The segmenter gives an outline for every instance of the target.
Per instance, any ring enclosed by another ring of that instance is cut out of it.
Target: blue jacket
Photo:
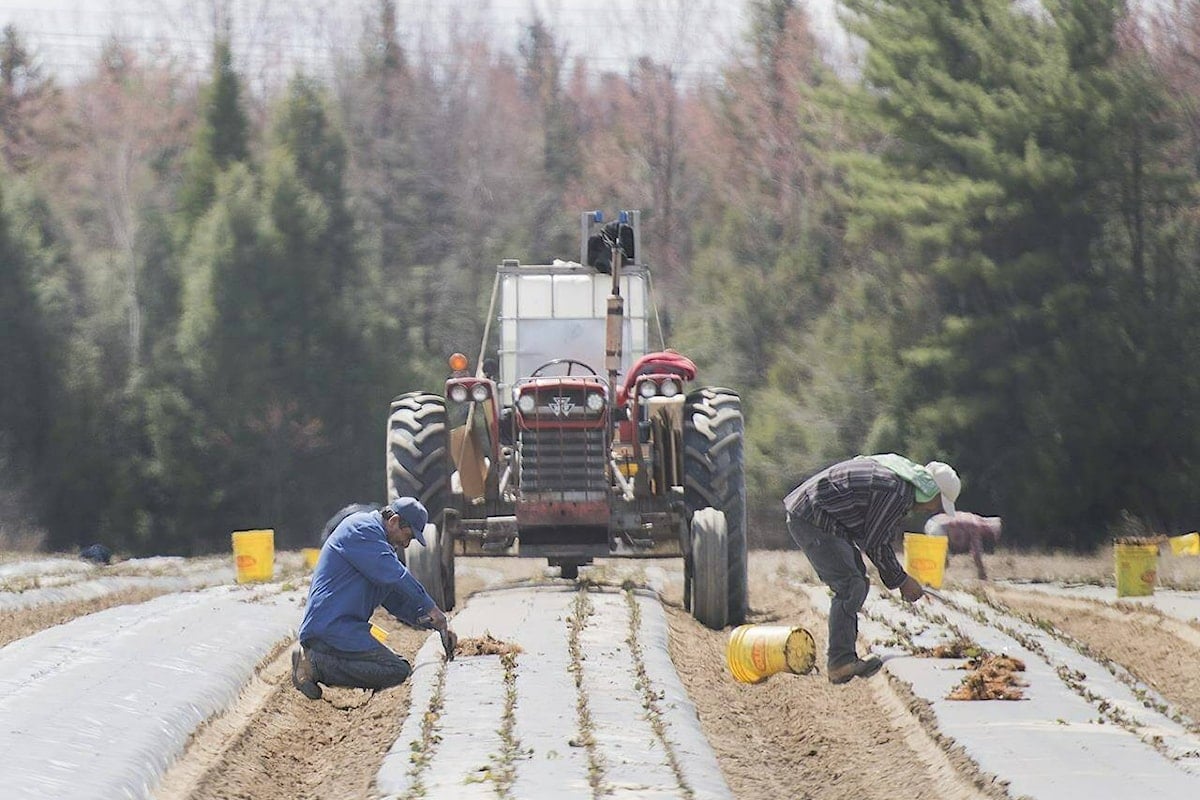
[[[381,513],[376,510],[350,514],[338,525],[325,542],[313,574],[305,612],[298,636],[302,643],[315,639],[337,649],[349,652],[364,652],[380,646],[370,633],[370,616],[381,604],[396,618],[414,627],[425,627],[416,622],[436,604],[424,588],[400,561],[387,539]]]

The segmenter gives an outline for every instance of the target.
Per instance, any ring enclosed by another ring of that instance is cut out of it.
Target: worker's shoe
[[[317,700],[322,698],[322,690],[315,680],[312,663],[303,645],[298,645],[291,655],[292,667],[291,677],[294,687],[311,700]]]
[[[828,668],[828,679],[833,684],[844,684],[856,677],[869,678],[880,670],[883,664],[882,660],[874,655],[866,659],[856,659],[839,666]]]

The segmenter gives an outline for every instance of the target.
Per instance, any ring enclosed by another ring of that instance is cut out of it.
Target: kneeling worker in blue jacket
[[[425,547],[423,531],[429,517],[426,508],[413,497],[401,497],[381,509],[350,514],[338,525],[325,542],[313,574],[305,612],[299,631],[299,645],[292,653],[292,684],[310,700],[322,698],[321,684],[379,690],[401,684],[413,672],[409,662],[370,635],[370,617],[380,604],[405,625],[438,631],[447,659],[453,659],[457,640],[444,613],[397,556],[396,550],[406,548],[414,539]]]

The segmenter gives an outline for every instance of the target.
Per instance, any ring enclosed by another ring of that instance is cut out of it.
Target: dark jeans
[[[407,660],[381,644],[372,650],[361,652],[349,652],[336,649],[315,638],[302,643],[313,666],[315,680],[326,685],[378,690],[395,686],[404,682],[413,671]]]
[[[856,643],[858,627],[857,614],[864,604],[870,584],[860,550],[843,537],[827,533],[818,527],[795,515],[789,514],[787,520],[789,532],[796,543],[801,548],[819,576],[833,591],[828,623],[828,667],[836,667],[857,659]]]

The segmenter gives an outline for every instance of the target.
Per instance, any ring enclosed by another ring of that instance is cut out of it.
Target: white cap
[[[961,490],[961,481],[955,470],[946,463],[938,461],[932,461],[925,465],[926,470],[930,473],[938,487],[941,496],[943,508],[946,513],[953,515],[956,509],[954,504]]]

